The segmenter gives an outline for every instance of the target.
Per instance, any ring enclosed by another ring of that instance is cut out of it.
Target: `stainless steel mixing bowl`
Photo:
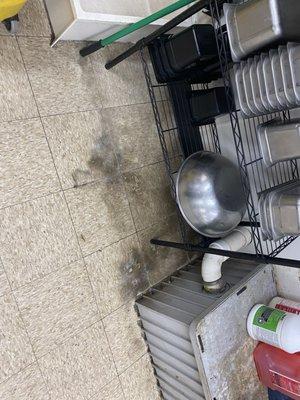
[[[230,233],[241,221],[246,209],[246,203],[240,174],[237,166],[225,157],[219,154],[205,151],[201,151],[193,154],[183,162],[178,174],[176,187],[177,197],[177,202],[183,216],[187,222],[194,230],[203,235],[209,237],[223,237]]]

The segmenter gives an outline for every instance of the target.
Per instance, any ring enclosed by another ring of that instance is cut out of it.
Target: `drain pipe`
[[[203,258],[202,265],[202,276],[204,283],[204,289],[208,292],[219,292],[224,288],[225,284],[223,280],[221,271],[222,265],[229,257],[210,254],[206,253]],[[252,240],[251,229],[247,227],[237,227],[227,236],[211,244],[209,247],[216,249],[222,250],[233,251],[238,251],[244,247],[248,246]]]

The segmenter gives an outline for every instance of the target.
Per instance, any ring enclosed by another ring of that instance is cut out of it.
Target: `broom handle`
[[[171,13],[196,1],[197,0],[179,0],[174,3],[164,8],[145,18],[144,18],[137,22],[130,25],[111,35],[106,38],[92,44],[84,48],[79,53],[84,57],[102,48],[107,46],[124,37],[144,27],[161,18],[162,18]]]

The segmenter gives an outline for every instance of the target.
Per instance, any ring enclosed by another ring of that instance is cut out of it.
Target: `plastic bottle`
[[[272,389],[280,392],[289,397],[288,399],[300,400],[300,353],[293,354],[289,354],[282,350],[264,343],[259,343],[253,353],[256,367],[259,378],[263,385]]]
[[[262,304],[255,305],[250,312],[247,321],[247,329],[250,336],[254,339],[271,345],[281,349],[289,353],[293,354],[300,351],[300,315],[293,314],[266,306]]]
[[[269,305],[269,307],[275,308],[286,312],[295,314],[300,315],[300,303],[295,302],[290,300],[285,299],[281,297],[276,297],[272,299]]]

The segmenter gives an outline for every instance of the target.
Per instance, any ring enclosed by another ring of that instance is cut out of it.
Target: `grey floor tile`
[[[98,322],[61,345],[55,350],[39,360],[39,364],[44,375],[51,395],[51,400],[74,400],[89,399],[116,376],[116,371],[114,366],[112,357],[103,327],[101,322]]]
[[[114,312],[103,319],[104,326],[116,364],[117,370],[119,374],[127,368],[142,356],[147,350],[143,339],[141,330],[138,324],[138,318],[133,306],[133,302],[129,302]]]
[[[44,133],[40,119],[31,119],[31,120],[0,123],[0,151],[1,155],[0,162],[0,169],[2,173],[2,183],[0,189],[0,208],[26,201],[36,197],[42,196],[59,190],[60,186],[51,155]]]
[[[43,38],[29,38],[23,37],[18,39],[29,77],[41,116],[45,116],[70,112],[91,110],[101,106],[90,59],[88,57],[84,59],[78,54],[82,44],[71,42],[65,42],[59,44],[52,49],[49,44],[49,39]]]
[[[5,272],[2,264],[0,259],[0,296],[1,296],[11,291],[10,286]]]
[[[171,190],[165,169],[165,165],[162,163],[157,163],[159,164],[149,165],[137,170],[124,173],[125,186],[134,220],[137,230],[140,230],[160,221],[163,218],[174,213],[175,209],[175,202],[171,195]]]
[[[25,203],[0,210],[0,240],[2,244],[0,250],[0,255],[9,280],[13,288],[17,288],[45,275],[66,265],[71,262],[79,259],[81,255],[76,236],[64,198],[60,192]]]
[[[91,400],[124,400],[124,396],[120,382],[118,378],[116,378],[111,382],[104,387],[101,391],[91,398]]]
[[[51,34],[51,31],[46,11],[42,0],[29,0],[21,10],[19,14],[20,21],[19,24],[19,31],[17,32],[17,36],[41,36],[50,38]],[[5,27],[1,23],[0,30],[0,34],[9,34]]]
[[[152,107],[150,104],[143,104],[139,105],[134,105],[123,107],[115,107],[102,110],[103,118],[103,122],[104,130],[107,135],[112,137],[114,141],[116,151],[122,171],[139,168],[142,166],[161,161],[163,157],[155,123]]]
[[[149,97],[140,57],[138,52],[109,71],[104,68],[106,62],[126,50],[131,44],[115,43],[109,47],[96,53],[91,57],[93,64],[96,78],[96,82],[102,101],[103,107],[112,107],[149,102]]]
[[[1,340],[0,351],[0,382],[4,381],[24,368],[34,362],[34,357],[30,343],[16,303],[13,296],[11,294],[0,297],[0,336]],[[0,386],[0,394],[1,392],[1,384]],[[2,399],[1,394],[0,397]]]
[[[0,396],[1,400],[50,400],[50,398],[45,385],[39,369],[36,363],[32,365],[23,370],[6,381],[0,385]]]
[[[118,176],[111,179],[106,179],[84,186],[68,190],[65,192],[67,200],[75,226],[81,247],[85,255],[89,254],[112,244],[134,233],[135,231],[133,222],[122,181]]]
[[[103,129],[101,114],[97,111],[85,112],[60,115],[44,118],[43,122],[61,182],[64,189],[82,185],[93,181],[99,179],[113,175],[118,172],[118,164],[113,149],[111,141],[110,132]]]
[[[156,381],[151,363],[148,355],[146,354],[139,360],[135,363],[122,374],[120,375],[120,379],[125,395],[126,400],[157,400],[161,399],[157,387]]]
[[[145,229],[139,232],[138,233],[142,249],[148,269],[148,273],[151,286],[161,281],[162,279],[171,274],[181,266],[186,264],[188,260],[185,252],[181,250],[164,247],[155,246],[150,244],[150,239],[157,238],[168,241],[182,242],[179,230],[177,214],[174,216],[161,221],[161,222]]]
[[[99,317],[87,274],[82,261],[78,261],[58,271],[53,273],[44,278],[15,291],[15,295],[32,344],[37,357],[41,357],[53,349],[72,335],[86,328],[96,321]]]
[[[0,36],[0,79],[1,85],[0,108],[0,121],[9,121],[19,119],[24,119],[38,116],[38,114],[33,95],[31,90],[30,85],[16,39],[13,37]]]
[[[130,300],[133,300],[137,294],[145,290],[148,286],[148,279],[142,253],[141,253],[137,236],[133,235],[118,242],[108,247],[89,256],[85,257],[85,261],[101,315],[103,317],[115,310],[123,304]]]

